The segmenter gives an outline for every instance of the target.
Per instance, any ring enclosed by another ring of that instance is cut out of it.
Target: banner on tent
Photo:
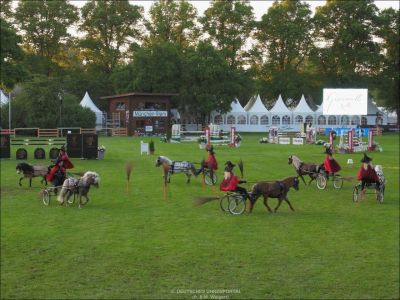
[[[166,111],[133,111],[133,117],[166,117],[168,116],[168,112]]]
[[[328,135],[330,131],[335,131],[337,135],[338,136],[342,135],[343,132],[343,135],[347,135],[349,130],[350,131],[354,129],[352,128],[326,128],[325,130],[325,134]],[[369,128],[356,128],[354,130],[355,132],[355,136],[359,136],[359,132],[361,132],[362,136],[368,137]]]

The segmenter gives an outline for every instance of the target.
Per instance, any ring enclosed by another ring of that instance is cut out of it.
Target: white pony
[[[90,186],[93,185],[97,187],[99,186],[100,179],[99,175],[95,172],[91,171],[87,171],[80,179],[71,178],[67,178],[64,182],[59,196],[58,195],[58,200],[61,205],[66,201],[73,204],[73,201],[70,202],[69,199],[73,194],[75,200],[75,195],[77,195],[79,199],[79,208],[87,203],[89,199],[87,195],[90,189]],[[82,199],[84,196],[85,200]]]

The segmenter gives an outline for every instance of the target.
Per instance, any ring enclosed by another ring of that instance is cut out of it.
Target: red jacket
[[[48,174],[47,173],[46,179],[48,182],[52,182],[53,180],[54,174],[59,170],[57,169],[61,168],[61,172],[64,174],[66,173],[65,168],[58,166],[60,165],[55,165],[55,167],[54,165]]]
[[[230,178],[226,179],[223,180],[220,185],[220,190],[223,191],[231,191],[235,190],[239,183],[237,178],[231,171],[230,173]]]
[[[367,180],[375,182],[379,182],[379,178],[376,173],[374,169],[369,165],[368,165],[367,169],[363,169],[365,168],[362,166],[360,168],[357,175],[357,180]]]
[[[62,160],[63,164],[63,167],[66,169],[70,169],[74,167],[73,163],[70,161],[68,156],[66,152],[64,152],[60,151],[59,156],[57,160],[57,164],[59,164]]]
[[[209,153],[207,158],[204,162],[204,167],[210,168],[214,170],[217,170],[218,168],[217,162],[215,156],[213,154]]]
[[[340,171],[341,169],[340,165],[339,165],[335,159],[330,159],[330,157],[328,154],[326,158],[324,161],[324,168],[326,172],[332,173],[336,173]]]

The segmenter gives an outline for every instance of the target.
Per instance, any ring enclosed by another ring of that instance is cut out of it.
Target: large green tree
[[[377,32],[378,37],[382,40],[381,44],[383,52],[383,57],[380,71],[376,79],[377,91],[377,97],[381,105],[397,112],[397,116],[400,116],[399,85],[399,53],[400,35],[399,30],[400,26],[399,22],[400,18],[399,10],[387,9],[380,12],[378,20],[379,24]]]
[[[308,4],[303,3],[298,0],[285,0],[280,2],[275,1],[266,14],[263,15],[261,20],[257,25],[257,29],[255,33],[256,43],[253,52],[257,57],[253,66],[258,75],[260,85],[259,88],[261,94],[269,99],[275,98],[279,94],[299,100],[302,93],[307,93],[307,85],[304,78],[308,79],[309,75],[305,73],[305,63],[308,57],[312,43],[312,35],[313,26],[311,20],[311,11]]]
[[[78,15],[77,8],[73,5],[64,0],[40,0],[36,1],[20,1],[16,9],[15,15],[15,21],[17,26],[22,34],[25,49],[30,53],[40,57],[39,61],[43,64],[48,64],[47,73],[48,75],[52,74],[53,68],[52,63],[55,63],[55,57],[59,52],[63,44],[65,44],[70,37],[68,30],[78,19]],[[31,68],[35,69],[37,66]]]
[[[205,11],[204,15],[200,20],[203,25],[203,31],[208,34],[210,39],[223,54],[225,58],[231,66],[241,66],[244,62],[246,41],[247,41],[254,26],[254,17],[251,4],[246,0],[223,1],[213,0],[210,7]]]
[[[61,78],[49,77],[41,75],[34,75],[31,79],[23,84],[22,93],[18,95],[13,99],[12,110],[12,127],[38,127],[43,128],[70,127],[84,127],[93,128],[95,125],[95,114],[87,108],[82,108],[79,104],[80,99],[75,96],[70,94],[64,90],[64,85]],[[2,110],[2,126],[7,125],[8,118]]]
[[[85,63],[98,66],[98,71],[111,74],[113,70],[126,56],[129,45],[139,41],[142,34],[141,29],[141,22],[143,19],[143,8],[136,5],[132,5],[126,0],[107,0],[101,1],[91,0],[83,6],[81,12],[83,21],[80,28],[85,35],[81,42],[81,46],[84,50]]]
[[[379,44],[373,39],[377,26],[377,14],[378,10],[372,0],[347,1],[333,0],[328,0],[325,5],[317,8],[314,18],[315,26],[315,40],[316,48],[314,49],[311,57],[315,64],[317,73],[325,78],[326,83],[331,86],[338,87],[368,87],[370,80],[379,70]]]
[[[24,56],[23,51],[19,45],[21,38],[17,34],[13,27],[7,22],[2,18],[0,18],[1,27],[0,30],[0,88],[5,89],[12,89],[16,83],[20,82],[25,76],[25,69],[21,63]]]
[[[186,0],[181,0],[177,1],[171,0],[161,0],[154,3],[151,7],[149,12],[150,16],[150,22],[147,23],[147,28],[149,32],[148,42],[152,43],[156,42],[170,42],[178,44],[183,48],[196,43],[199,35],[199,30],[196,24],[197,20],[197,11],[195,7]]]

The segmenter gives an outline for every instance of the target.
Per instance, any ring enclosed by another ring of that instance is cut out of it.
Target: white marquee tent
[[[270,111],[271,115],[271,125],[274,126],[285,128],[290,128],[292,123],[292,119],[291,117],[292,113],[287,107],[283,101],[283,100],[280,94],[278,98],[278,99],[273,107]]]
[[[292,114],[293,112],[293,123],[295,126],[301,126],[305,123],[309,123],[314,124],[314,111],[310,108],[305,99],[304,95],[303,94],[297,106],[293,109]]]
[[[245,108],[248,114],[248,124],[251,125],[261,125],[265,127],[265,126],[269,124],[270,118],[270,113],[267,108],[263,104],[259,95],[255,96],[257,97],[252,97],[246,105]]]
[[[3,104],[9,103],[8,102],[8,97],[4,94],[2,90],[0,90],[0,101],[1,101],[0,103]]]
[[[102,128],[103,118],[103,114],[101,110],[96,106],[90,97],[87,91],[86,92],[83,98],[80,103],[81,106],[84,107],[88,108],[93,111],[96,115],[96,130],[98,130]]]

